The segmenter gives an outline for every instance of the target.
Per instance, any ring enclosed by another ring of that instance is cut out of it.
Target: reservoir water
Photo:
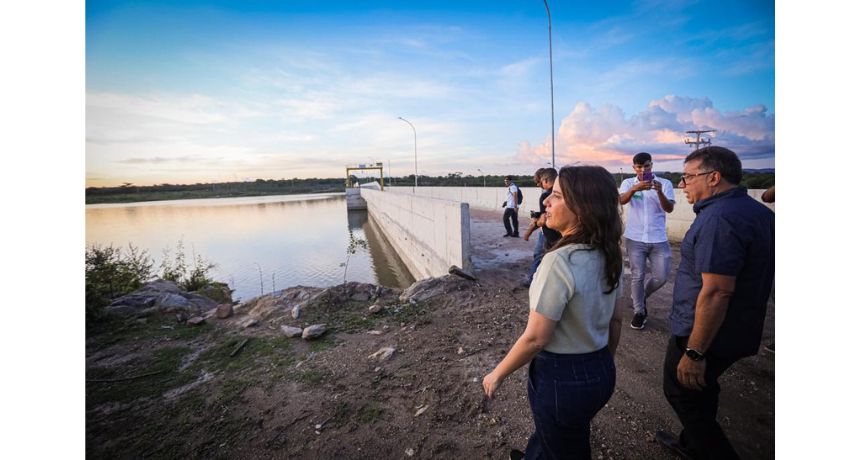
[[[177,243],[182,240],[187,261],[190,265],[195,254],[218,266],[209,273],[215,280],[225,282],[234,290],[234,300],[246,300],[255,296],[296,285],[326,287],[342,283],[350,236],[367,241],[367,248],[358,247],[356,253],[350,256],[346,273],[347,281],[358,281],[403,288],[415,281],[403,263],[364,211],[347,211],[344,194],[300,195],[185,200],[116,204],[86,205],[86,245],[112,245],[127,248],[128,244],[147,250],[157,271],[167,248],[171,258],[176,254]]]

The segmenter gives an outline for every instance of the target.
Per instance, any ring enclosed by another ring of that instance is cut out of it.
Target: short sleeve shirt
[[[508,188],[507,199],[507,203],[506,208],[518,208],[517,199],[518,193],[517,195],[518,188],[515,183],[511,183],[511,184]]]
[[[662,208],[658,194],[655,190],[636,191],[626,206],[628,211],[624,234],[625,238],[644,243],[660,243],[668,241],[666,229],[666,213]],[[661,178],[655,176],[654,180],[661,182],[664,195],[670,202],[675,202],[674,188],[669,180]],[[625,193],[631,190],[633,186],[640,182],[637,177],[624,179],[619,189],[619,193]]]
[[[690,336],[694,324],[698,296],[702,288],[702,273],[708,273],[735,277],[735,291],[730,299],[726,316],[708,351],[724,357],[739,357],[757,354],[774,277],[775,249],[774,239],[775,223],[774,212],[750,197],[745,188],[737,187],[730,190],[698,202],[693,207],[696,216],[681,245],[681,258],[674,287],[672,310],[669,317],[672,334],[678,336]]]
[[[607,289],[604,273],[605,260],[600,251],[588,245],[572,244],[547,253],[539,266],[529,291],[529,309],[538,312],[557,323],[551,339],[543,349],[554,353],[565,354],[581,354],[599,350],[608,345],[609,325],[617,298],[620,294],[620,286],[607,294],[603,293]]]

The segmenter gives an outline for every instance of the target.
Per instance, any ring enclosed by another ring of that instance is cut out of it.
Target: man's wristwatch
[[[689,358],[694,361],[701,361],[705,359],[705,355],[702,353],[694,349],[690,348],[686,348],[685,353],[685,355]]]

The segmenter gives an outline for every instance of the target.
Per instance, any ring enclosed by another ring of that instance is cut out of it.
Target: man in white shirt
[[[669,180],[657,177],[652,172],[652,159],[650,153],[640,152],[633,157],[633,167],[637,177],[625,179],[622,183],[619,192],[619,203],[627,206],[628,212],[624,235],[627,253],[631,269],[631,290],[634,312],[631,328],[636,329],[644,328],[647,316],[646,299],[665,284],[671,267],[671,253],[666,230],[666,213],[673,212],[675,200],[673,186]],[[646,261],[650,261],[651,269],[651,277],[646,281]]]
[[[503,221],[506,231],[505,237],[510,237],[519,238],[518,223],[518,187],[512,182],[512,176],[508,175],[504,180],[505,185],[508,189],[506,202],[502,204],[505,209],[503,217]]]

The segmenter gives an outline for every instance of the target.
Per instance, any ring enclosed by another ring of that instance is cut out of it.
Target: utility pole
[[[701,139],[701,135],[705,133],[712,133],[717,132],[714,130],[691,130],[685,132],[688,134],[696,134],[696,140],[694,141],[685,138],[684,143],[695,147],[690,147],[694,150],[698,150],[700,145],[705,146],[711,146],[711,140],[709,137],[707,140]]]

